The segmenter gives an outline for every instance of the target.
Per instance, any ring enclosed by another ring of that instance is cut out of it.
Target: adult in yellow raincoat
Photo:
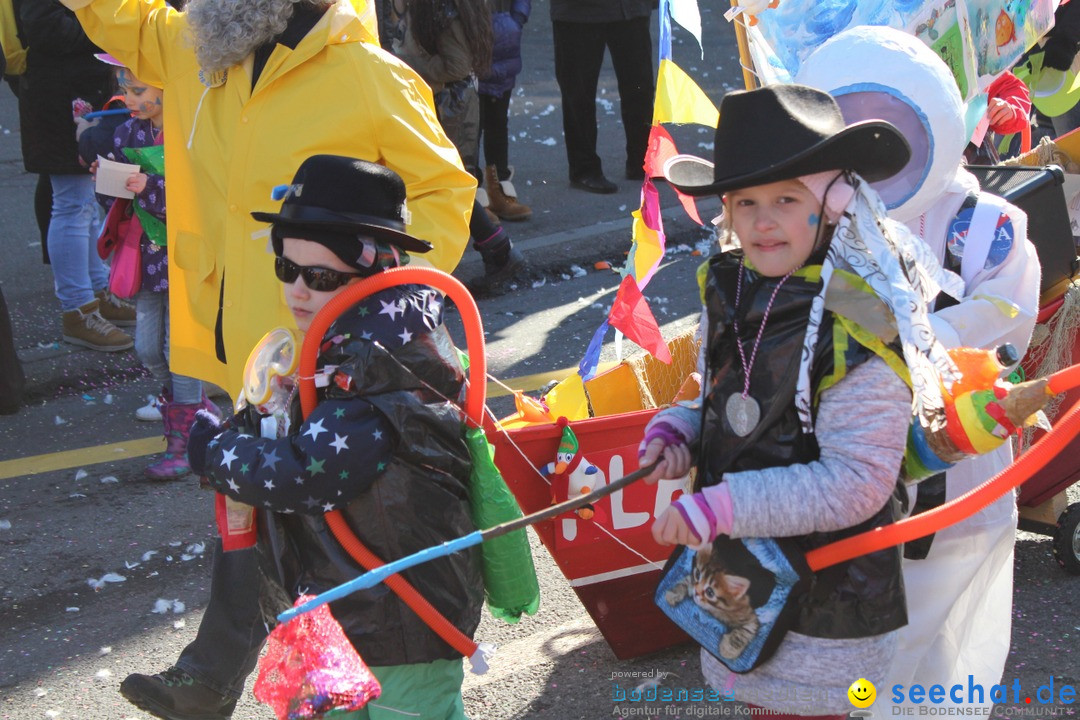
[[[16,14],[14,10],[12,0],[0,0],[0,45],[3,51],[5,68],[1,74],[20,75],[25,71],[27,51],[17,33],[15,18]]]
[[[89,37],[146,82],[163,88],[165,150],[169,176],[168,250],[170,259],[171,323],[171,369],[235,390],[240,387],[247,353],[270,328],[293,325],[273,270],[273,256],[266,251],[265,228],[250,217],[250,209],[265,206],[275,186],[288,183],[299,164],[312,154],[327,153],[363,158],[387,165],[405,180],[412,221],[407,231],[435,245],[425,259],[447,272],[456,265],[469,238],[468,223],[476,182],[462,167],[457,151],[440,128],[427,85],[409,68],[378,48],[374,11],[362,0],[337,0],[293,48],[273,43],[253,85],[253,55],[222,72],[201,71],[193,48],[186,14],[168,8],[164,0],[62,0],[78,17]]]

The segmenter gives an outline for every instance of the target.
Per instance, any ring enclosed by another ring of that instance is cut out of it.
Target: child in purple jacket
[[[156,480],[176,479],[190,474],[186,451],[189,430],[197,410],[203,407],[217,411],[205,397],[200,379],[170,373],[168,360],[169,320],[168,268],[164,232],[166,205],[164,175],[139,171],[128,177],[125,188],[135,194],[130,206],[125,209],[126,222],[140,222],[143,230],[140,240],[140,287],[134,297],[136,308],[135,351],[155,381],[162,382],[162,393],[157,404],[162,417],[167,445],[165,455],[146,468],[146,476]],[[103,54],[98,58],[117,67],[117,82],[132,117],[116,128],[113,135],[111,159],[121,162],[133,162],[124,149],[139,149],[162,144],[162,91],[142,82],[110,56]]]

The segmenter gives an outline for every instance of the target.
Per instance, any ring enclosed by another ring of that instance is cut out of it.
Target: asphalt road
[[[190,481],[151,484],[140,477],[145,458],[125,458],[116,446],[131,447],[159,430],[134,420],[132,413],[154,389],[130,352],[108,357],[59,343],[59,320],[48,268],[41,265],[31,206],[34,178],[22,172],[15,102],[0,88],[0,282],[13,310],[17,347],[28,369],[30,404],[16,416],[0,418],[0,461],[37,457],[20,474],[0,480],[0,720],[47,718],[116,720],[144,717],[117,694],[116,686],[127,673],[163,670],[194,636],[208,592],[208,547],[213,536],[210,496]],[[535,0],[533,19],[526,28],[525,71],[513,104],[511,156],[521,199],[534,207],[534,219],[508,228],[534,267],[533,275],[507,296],[481,301],[491,374],[503,379],[540,374],[575,365],[613,298],[619,275],[591,269],[594,260],[607,260],[618,268],[629,245],[629,212],[638,205],[638,184],[621,179],[622,140],[613,75],[605,68],[598,105],[601,152],[620,192],[610,196],[585,195],[567,187],[546,0]],[[692,688],[701,681],[696,649],[684,647],[630,662],[615,659],[559,571],[533,537],[542,591],[541,613],[512,627],[486,617],[477,636],[501,647],[489,675],[466,677],[465,698],[471,718],[608,718],[646,707],[612,702],[614,673],[668,673],[667,684]],[[1013,648],[1004,674],[1033,689],[1048,682],[1080,684],[1080,578],[1064,574],[1052,561],[1049,538],[1018,532]],[[668,189],[661,187],[669,237],[672,250],[647,292],[666,336],[692,324],[697,309],[692,275],[698,260],[688,250],[703,234],[681,215]],[[707,48],[702,59],[687,42],[676,45],[677,60],[717,99],[725,87],[741,85],[731,32],[720,16],[726,4],[702,8]],[[709,154],[711,136],[693,127],[675,132],[682,151]],[[699,704],[652,706],[666,717],[704,717],[717,708]],[[246,694],[234,718],[269,719],[270,713]],[[54,453],[79,450],[70,468],[41,472]],[[479,258],[470,251],[458,272],[464,279],[479,272]],[[92,589],[87,580],[101,580],[110,572],[126,578]],[[506,397],[490,402],[497,416],[510,412]],[[1020,715],[1030,708],[1001,707],[1001,716]],[[605,360],[616,354],[610,341],[605,347]]]

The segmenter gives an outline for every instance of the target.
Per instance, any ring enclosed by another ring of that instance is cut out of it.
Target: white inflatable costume
[[[905,223],[935,251],[939,260],[962,275],[967,289],[958,304],[936,311],[931,318],[938,338],[946,345],[991,348],[1008,341],[1025,353],[1038,311],[1040,270],[1034,247],[1027,239],[1025,213],[997,197],[978,194],[978,180],[959,165],[967,142],[961,97],[951,74],[942,60],[918,39],[892,28],[862,26],[843,32],[823,44],[802,65],[795,81],[826,90],[836,97],[848,123],[878,116],[899,127],[912,146],[912,162],[898,175],[875,185],[893,217]],[[903,561],[910,623],[900,631],[898,650],[885,686],[877,688],[876,716],[892,715],[893,687],[902,684],[904,699],[911,685],[964,685],[963,703],[946,702],[942,705],[967,704],[968,676],[983,687],[986,706],[990,687],[1000,681],[1010,645],[1014,538],[1017,518],[1014,494],[1010,493],[977,514],[936,534],[925,559]],[[989,478],[1011,462],[1011,447],[1007,444],[995,452],[960,463],[946,473],[946,499],[952,499]]]

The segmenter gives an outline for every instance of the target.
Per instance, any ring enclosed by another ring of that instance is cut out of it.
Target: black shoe
[[[597,194],[612,194],[618,191],[618,186],[606,178],[603,174],[599,173],[584,176],[570,180],[570,186],[573,188]]]
[[[527,261],[519,251],[511,246],[507,254],[497,264],[489,261],[488,257],[484,257],[485,274],[466,283],[467,287],[472,294],[478,296],[489,296],[501,294],[507,291],[511,283],[523,275],[527,267]]]
[[[236,705],[236,700],[222,695],[193,679],[189,674],[174,666],[156,675],[131,674],[120,684],[120,693],[135,706],[159,718],[166,720],[229,720]]]

